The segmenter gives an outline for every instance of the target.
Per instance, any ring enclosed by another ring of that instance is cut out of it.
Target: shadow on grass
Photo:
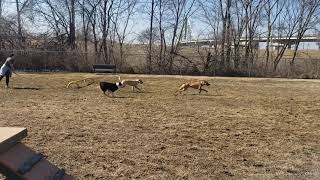
[[[216,96],[224,96],[221,94],[202,94],[196,93],[198,94],[191,94],[189,95],[196,96],[209,96],[207,97]]]
[[[111,97],[113,96],[103,95],[106,97],[113,99],[129,99],[134,97],[126,96],[117,96]]]
[[[130,97],[120,96],[116,96],[114,97],[110,97],[113,98],[125,99],[129,99],[134,97]]]
[[[40,90],[44,88],[29,87],[14,87],[11,89],[24,90]]]
[[[145,94],[152,93],[154,92],[142,91],[138,91],[136,92],[131,92],[134,93],[140,94],[139,93]]]

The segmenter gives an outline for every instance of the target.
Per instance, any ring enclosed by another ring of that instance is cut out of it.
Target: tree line
[[[120,68],[126,66],[130,60],[128,48],[132,48],[129,44],[136,43],[140,44],[144,51],[142,58],[144,72],[168,74],[181,73],[194,73],[211,75],[220,74],[237,73],[247,75],[276,73],[286,51],[290,48],[292,52],[288,68],[292,73],[296,72],[295,66],[301,41],[305,36],[318,34],[320,0],[184,0],[49,0],[0,0],[0,50],[16,49],[24,50],[36,45],[38,49],[50,51],[67,51],[80,52],[81,56],[78,60],[84,64],[97,63],[117,64]],[[209,48],[199,45],[188,48],[195,55],[186,54],[187,48],[181,45],[186,32],[186,19],[192,19],[192,24],[201,30],[193,40],[205,38],[213,40]],[[265,49],[259,49],[254,39],[260,37],[266,38]],[[40,23],[48,30],[40,34],[31,27]],[[285,38],[288,40],[277,44],[273,41],[277,39]],[[13,16],[3,14],[9,9],[15,12]],[[134,25],[145,23],[143,28]]]

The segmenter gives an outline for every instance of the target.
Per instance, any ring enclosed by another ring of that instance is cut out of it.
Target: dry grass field
[[[189,77],[122,75],[122,77],[139,77],[144,81],[142,93],[131,93],[131,88],[124,88],[116,93],[119,98],[109,98],[102,93],[96,84],[80,89],[65,89],[68,81],[91,77],[113,81],[117,80],[116,76],[108,75],[82,74],[60,74],[23,74],[13,77],[11,89],[4,89],[4,80],[0,86],[0,126],[13,126],[26,127],[30,135],[23,141],[31,148],[48,156],[48,159],[79,179],[272,179],[320,179],[320,81],[312,80],[264,79],[234,78],[216,78],[198,77],[207,80],[213,84],[205,88],[210,91],[199,95],[196,90],[189,90],[183,95],[175,97],[172,92]]]

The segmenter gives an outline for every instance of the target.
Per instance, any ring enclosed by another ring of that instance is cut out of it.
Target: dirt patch
[[[206,87],[210,92],[199,95],[197,90],[189,90],[183,95],[175,97],[173,93],[179,85],[187,79],[198,77],[122,75],[123,79],[127,77],[139,77],[144,81],[142,93],[132,93],[130,88],[123,88],[115,94],[120,98],[109,98],[103,95],[97,84],[79,89],[65,89],[66,84],[70,81],[88,77],[115,82],[119,78],[111,75],[77,74],[23,74],[12,79],[12,89],[5,89],[3,80],[0,87],[0,126],[18,126],[28,128],[29,134],[24,142],[33,149],[46,155],[52,162],[80,179],[237,179],[318,179],[320,170],[320,120],[320,81],[312,81],[276,79],[220,78],[201,77],[209,80],[212,86]]]

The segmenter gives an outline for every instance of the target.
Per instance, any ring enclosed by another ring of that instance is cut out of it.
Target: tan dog
[[[94,79],[90,78],[87,78],[79,80],[69,82],[67,86],[66,87],[66,88],[70,88],[72,85],[76,85],[77,88],[81,88],[80,83],[86,83],[85,87],[86,86],[88,86],[94,83],[95,81]]]
[[[175,93],[176,96],[179,91],[180,94],[185,91],[190,87],[191,88],[198,89],[200,95],[201,91],[209,92],[201,87],[205,86],[209,86],[211,85],[207,82],[209,81],[201,80],[192,80],[190,81],[189,81],[181,85],[179,88]]]
[[[121,80],[120,76],[117,77],[119,77],[119,81],[125,86],[130,86],[132,87],[132,91],[133,93],[135,88],[139,90],[140,92],[141,90],[138,86],[139,84],[143,84],[143,81],[141,79],[127,80]]]

